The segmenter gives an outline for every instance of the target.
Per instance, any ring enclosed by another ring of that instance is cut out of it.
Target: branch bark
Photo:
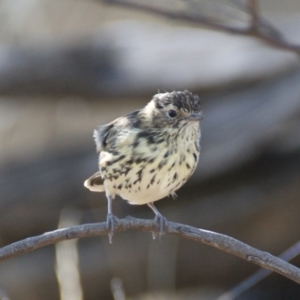
[[[209,245],[258,265],[263,268],[268,269],[284,276],[300,284],[300,269],[268,253],[256,249],[231,237],[218,233],[197,228],[182,224],[172,222],[168,222],[165,229],[166,233]],[[77,238],[104,235],[108,233],[105,222],[100,223],[86,224],[52,231],[38,236],[27,238],[4,247],[0,249],[0,261],[25,253],[29,252],[42,247],[62,241]],[[129,230],[150,231],[158,231],[156,224],[153,220],[148,220],[138,219],[131,217],[119,220],[114,232],[119,232]]]

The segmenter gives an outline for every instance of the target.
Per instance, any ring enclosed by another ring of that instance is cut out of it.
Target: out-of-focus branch
[[[166,233],[209,245],[234,255],[265,268],[280,274],[300,284],[300,269],[266,252],[261,251],[254,248],[231,237],[225,235],[172,222],[168,222],[165,229]],[[108,230],[104,221],[103,223],[87,224],[57,230],[45,233],[39,236],[28,238],[4,247],[0,249],[0,260],[4,260],[20,254],[29,252],[44,246],[56,243],[65,240],[77,238],[95,236],[107,234]],[[156,223],[151,220],[145,220],[129,217],[119,220],[114,232],[119,232],[128,230],[153,231],[157,231]]]
[[[249,10],[248,10],[251,17],[251,26],[254,31],[256,31],[259,27],[259,5],[258,0],[249,0]]]
[[[152,13],[164,17],[175,20],[181,20],[204,26],[213,29],[228,32],[228,33],[244,35],[254,37],[272,46],[282,49],[292,51],[299,55],[300,55],[300,45],[296,45],[288,42],[276,28],[268,22],[261,19],[259,12],[259,5],[258,0],[248,0],[248,2],[245,6],[243,12],[248,14],[251,18],[249,24],[245,27],[238,27],[221,23],[210,17],[203,14],[199,11],[195,14],[191,12],[188,13],[180,11],[173,11],[160,7],[136,1],[136,2],[120,0],[102,0],[105,4],[122,6],[126,8]]]
[[[235,299],[246,291],[265,278],[272,273],[270,270],[262,269],[260,269],[252,275],[247,278],[243,281],[230,290],[221,295],[217,300],[230,300]],[[278,257],[286,261],[289,261],[298,255],[299,255],[300,251],[300,242],[298,242],[285,251],[280,255]]]
[[[6,291],[0,288],[0,300],[10,300],[10,299],[7,294]]]
[[[83,300],[83,291],[81,282],[80,278],[79,261],[78,247],[77,242],[77,238],[72,240],[63,242],[55,244],[56,264],[55,270],[58,283],[60,296],[60,300]],[[61,213],[58,228],[63,228],[67,226],[71,226],[78,225],[80,221],[80,213],[74,209],[66,208],[61,211]]]

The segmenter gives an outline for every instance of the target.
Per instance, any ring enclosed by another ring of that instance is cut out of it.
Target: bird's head
[[[173,128],[180,128],[185,126],[194,125],[204,119],[203,118],[201,106],[199,97],[186,90],[184,91],[175,91],[168,93],[160,93],[153,96],[153,98],[146,106],[142,111],[144,119],[151,127],[160,128],[172,127]]]

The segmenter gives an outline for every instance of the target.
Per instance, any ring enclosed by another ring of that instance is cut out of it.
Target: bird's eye
[[[168,116],[171,118],[175,118],[177,115],[176,111],[174,110],[169,110],[168,112]]]

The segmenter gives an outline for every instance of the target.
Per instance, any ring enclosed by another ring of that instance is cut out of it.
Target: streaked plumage
[[[108,219],[112,217],[111,202],[115,195],[119,195],[131,204],[148,204],[154,211],[158,219],[162,217],[152,203],[176,192],[188,179],[196,168],[200,152],[200,121],[203,117],[199,97],[187,91],[181,92],[159,93],[142,109],[133,112],[95,130],[94,137],[99,155],[99,171],[91,177],[85,181],[84,185],[92,191],[105,192],[109,203]],[[112,219],[108,222],[113,223]]]

